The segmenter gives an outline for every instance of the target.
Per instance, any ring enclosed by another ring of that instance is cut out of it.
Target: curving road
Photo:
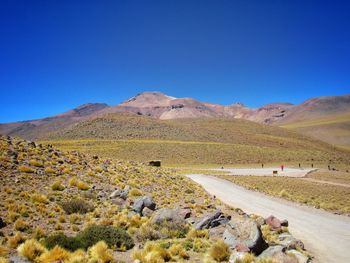
[[[297,238],[303,241],[307,250],[311,252],[315,257],[314,262],[331,263],[331,262],[340,263],[350,263],[350,218],[344,216],[336,215],[320,210],[296,204],[295,203],[272,197],[240,187],[226,180],[220,179],[215,177],[198,174],[191,174],[187,176],[197,183],[203,186],[210,194],[214,195],[225,203],[234,207],[238,207],[249,213],[254,213],[266,217],[273,215],[281,219],[288,219],[290,232]]]

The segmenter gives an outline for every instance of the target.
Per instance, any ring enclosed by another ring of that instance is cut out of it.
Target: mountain
[[[0,124],[0,133],[2,134],[18,136],[29,139],[35,139],[44,137],[48,133],[65,129],[82,121],[91,120],[109,114],[122,113],[126,113],[163,120],[167,120],[195,118],[220,118],[243,119],[259,123],[285,127],[333,144],[350,147],[350,134],[349,130],[350,124],[350,94],[342,96],[333,96],[312,98],[298,105],[294,105],[289,103],[273,103],[265,105],[257,109],[249,108],[240,103],[228,105],[222,105],[203,102],[190,98],[178,98],[166,95],[160,92],[143,92],[115,106],[108,106],[107,104],[95,103],[86,104],[65,113],[42,119],[12,123]],[[335,124],[333,120],[340,120],[340,122]],[[316,124],[313,120],[319,120]],[[322,121],[322,125],[318,124]]]
[[[17,122],[13,123],[4,124],[0,124],[0,134],[11,135],[17,136],[28,139],[38,138],[44,134],[52,131],[62,129],[74,123],[96,116],[97,113],[108,107],[108,104],[98,103],[88,103],[80,106],[67,112],[54,116],[41,119]]]

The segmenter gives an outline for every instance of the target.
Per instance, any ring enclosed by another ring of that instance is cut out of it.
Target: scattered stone
[[[264,251],[257,257],[259,260],[266,259],[271,259],[274,261],[272,262],[287,263],[299,263],[297,258],[296,257],[285,254],[286,248],[286,247],[278,245],[276,246],[272,246],[268,248]]]
[[[286,227],[290,226],[289,225],[289,224],[288,220],[285,219],[281,221],[281,226]]]
[[[249,249],[251,251],[258,255],[268,247],[267,243],[265,241],[262,236],[261,230],[257,223],[253,220],[248,218],[242,218],[240,219],[235,219],[230,221],[226,226],[223,236],[224,241],[229,247],[234,248],[241,243],[246,245]]]
[[[303,242],[297,239],[290,234],[288,233],[283,233],[278,236],[279,242],[279,244],[284,246],[288,248],[289,249],[295,249],[297,248],[304,249],[304,245]]]
[[[180,213],[180,209],[163,208],[157,211],[156,211],[152,218],[151,222],[155,224],[161,224],[165,222],[172,222],[181,225],[181,224],[185,224],[185,221],[183,217]]]
[[[229,259],[229,263],[243,262],[244,259],[247,254],[248,256],[248,253],[246,252],[238,252],[234,251],[231,255]]]
[[[109,197],[113,199],[114,198],[118,197],[124,200],[126,200],[129,192],[130,190],[131,189],[129,185],[126,185],[123,190],[116,190],[113,192],[112,193]]]
[[[230,216],[226,217],[223,214],[220,210],[218,210],[213,213],[207,216],[202,219],[195,225],[195,229],[199,230],[200,229],[207,229],[215,227],[220,225],[225,224],[229,222],[231,218]]]
[[[25,258],[21,256],[11,256],[9,259],[9,263],[30,263],[30,261],[29,261]]]
[[[0,216],[0,229],[6,227],[6,224]]]
[[[277,245],[275,246],[271,246],[269,247],[260,254],[258,258],[260,258],[259,259],[272,257],[277,254],[282,252],[282,253],[286,251],[286,247],[285,246]]]
[[[151,217],[154,212],[154,211],[146,207],[144,209],[143,207],[142,214],[144,216]]]
[[[266,218],[265,222],[270,226],[272,230],[277,231],[281,229],[281,221],[277,218],[272,215],[267,218]]]
[[[299,263],[306,263],[310,262],[310,258],[306,256],[300,252],[296,250],[290,250],[286,253],[291,254],[292,254],[297,258],[298,262]]]
[[[142,215],[142,210],[146,207],[152,210],[155,210],[156,206],[156,205],[152,198],[147,196],[143,196],[143,197],[138,198],[135,202],[132,208],[133,210],[141,215]]]
[[[239,252],[249,252],[250,250],[246,244],[244,243],[240,243],[235,246],[235,250]]]

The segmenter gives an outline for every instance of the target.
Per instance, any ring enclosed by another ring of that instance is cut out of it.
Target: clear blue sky
[[[350,1],[268,0],[244,0],[240,1],[230,0],[163,0],[159,1],[135,0],[116,1],[54,0],[34,1],[0,0],[0,71],[1,105],[0,122],[5,122],[43,117],[60,113],[87,102],[104,102],[114,105],[142,91],[160,91],[178,97],[191,97],[201,100],[224,104],[241,102],[251,107],[257,107],[270,102],[284,101],[299,103],[308,98],[323,95],[337,95],[350,93]]]

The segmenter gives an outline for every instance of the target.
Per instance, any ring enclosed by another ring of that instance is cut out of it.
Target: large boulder
[[[230,219],[230,217],[225,217],[221,211],[219,210],[216,211],[203,218],[198,222],[195,225],[195,229],[199,230],[202,229],[207,229],[211,228],[224,224],[228,223]]]
[[[181,213],[181,209],[177,208],[176,209],[166,208],[162,208],[155,212],[153,216],[152,217],[151,222],[155,224],[161,224],[165,222],[170,222],[175,223],[181,225],[186,223],[185,219]]]
[[[223,236],[224,241],[228,246],[232,248],[241,247],[248,247],[250,251],[257,255],[264,251],[268,246],[264,239],[263,240],[262,234],[260,228],[257,223],[253,220],[248,218],[237,218],[239,219],[234,219],[229,222],[226,226]]]
[[[143,215],[142,212],[142,210],[146,207],[154,211],[156,207],[156,204],[151,197],[145,196],[138,198],[135,202],[132,208],[135,212],[141,215]]]

